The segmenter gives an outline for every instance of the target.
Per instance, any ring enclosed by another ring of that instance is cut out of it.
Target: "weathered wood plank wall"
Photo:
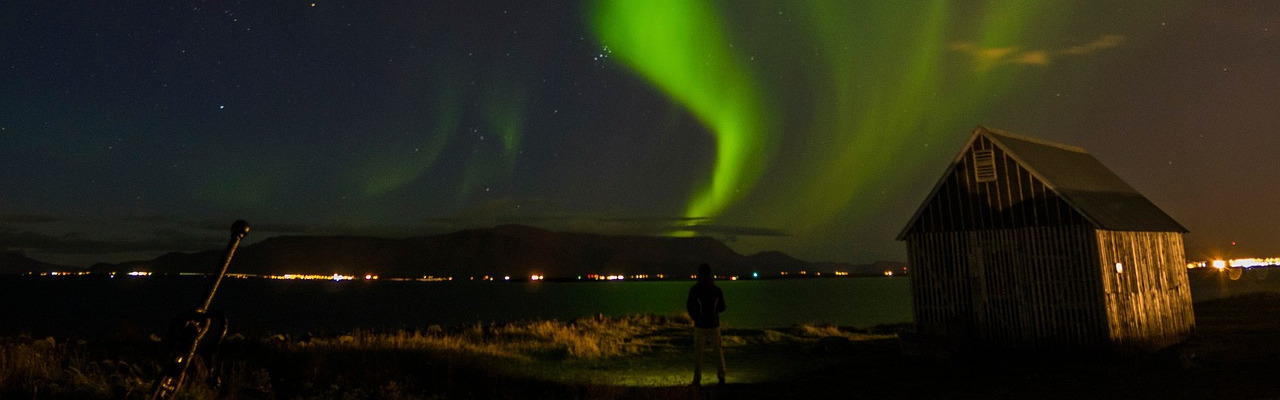
[[[978,137],[927,201],[905,238],[908,249],[916,325],[922,334],[977,342],[982,345],[1012,348],[1095,347],[1111,344],[1163,347],[1185,338],[1195,324],[1184,267],[1181,232],[1120,232],[1100,231],[1051,189],[985,137]],[[1133,271],[1114,272],[1117,261]]]
[[[1108,333],[1096,252],[1092,245],[1093,232],[1089,227],[1040,227],[972,232],[922,234],[908,240],[912,277],[912,287],[916,324],[921,333],[929,335],[959,337],[987,346],[1010,348],[1030,348],[1095,347],[1107,343]]]
[[[1163,232],[1131,232],[1097,231],[1097,242],[1108,316],[1108,326],[1111,340],[1121,345],[1160,348],[1176,343],[1186,338],[1194,328],[1194,315],[1185,265],[1181,233]]]

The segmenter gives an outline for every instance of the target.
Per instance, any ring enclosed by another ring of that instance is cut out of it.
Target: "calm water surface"
[[[411,329],[429,326],[542,319],[568,320],[592,315],[680,314],[691,281],[621,282],[556,282],[510,283],[353,281],[287,281],[225,279],[211,308],[228,316],[232,332],[251,334],[278,333],[332,333],[363,329]],[[0,335],[20,334],[91,337],[163,333],[169,319],[197,305],[207,283],[205,279],[166,277],[127,278],[83,277],[0,277],[0,301],[8,306],[0,316]],[[906,277],[781,280],[720,281],[728,307],[722,318],[728,326],[750,328],[782,327],[800,323],[824,323],[853,326],[911,322],[909,282]]]

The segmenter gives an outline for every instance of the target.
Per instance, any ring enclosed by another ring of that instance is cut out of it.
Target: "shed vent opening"
[[[988,182],[992,182],[997,179],[994,152],[991,150],[974,150],[974,167],[976,182],[981,183]]]

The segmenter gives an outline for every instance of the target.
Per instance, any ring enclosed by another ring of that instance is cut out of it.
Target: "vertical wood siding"
[[[906,235],[916,324],[920,333],[972,344],[1009,348],[1098,347],[1113,344],[1161,347],[1185,338],[1194,324],[1183,259],[1181,233],[1098,231],[1087,219],[987,138],[979,136],[925,205]],[[995,181],[976,182],[974,150],[993,150],[996,175]],[[1120,275],[1114,270],[1117,261],[1125,265]]]
[[[1042,182],[984,137],[978,137],[971,149],[959,162],[951,174],[945,177],[934,196],[927,200],[915,225],[909,231],[914,233],[937,232],[975,231],[994,229],[1006,229],[1039,226],[1090,226],[1089,222]],[[975,178],[973,150],[990,150],[994,152],[996,181],[978,183]]]
[[[1113,342],[1126,346],[1160,348],[1176,343],[1186,338],[1194,328],[1194,316],[1185,265],[1181,233],[1097,231],[1097,242],[1107,308],[1109,336]],[[1123,267],[1117,271],[1117,262]]]
[[[919,234],[908,239],[915,321],[921,334],[946,337],[993,347],[1022,349],[1098,347],[1108,342],[1108,332],[1096,253],[1092,243],[1093,231],[1087,227],[1037,227],[969,232]]]

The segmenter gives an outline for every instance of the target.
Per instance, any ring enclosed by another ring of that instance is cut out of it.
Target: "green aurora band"
[[[675,227],[675,234],[699,233],[697,224],[769,228],[793,236],[796,247],[827,245],[832,241],[890,237],[894,233],[866,229],[896,230],[895,222],[877,220],[910,212],[914,198],[927,189],[976,123],[1004,127],[1010,110],[1036,110],[1017,103],[1036,98],[1050,80],[1070,73],[1070,81],[1081,81],[1107,67],[1104,59],[1083,61],[1120,44],[1086,45],[1106,35],[1142,41],[1143,26],[1157,26],[1158,15],[1110,19],[1096,17],[1107,13],[1082,2],[995,1],[978,5],[950,0],[886,1],[780,0],[588,0],[587,27],[611,56],[697,120],[715,141],[714,159],[690,178],[682,222],[695,226]],[[442,210],[466,207],[492,188],[515,188],[525,129],[535,125],[538,90],[518,64],[475,73],[459,58],[431,72],[440,78],[411,93],[433,98],[423,114],[377,128],[406,134],[403,142],[363,149],[343,184],[371,201],[394,198],[419,187],[451,188],[435,199]],[[1143,0],[1133,6],[1176,9],[1177,1]],[[272,181],[226,182],[234,187],[262,187]],[[749,249],[758,238],[745,233],[738,244]],[[464,84],[473,81],[488,82],[477,90]]]
[[[695,194],[686,212],[689,217],[714,217],[753,186],[771,155],[770,137],[763,131],[761,119],[765,117],[760,97],[751,73],[743,63],[743,57],[733,51],[731,44],[719,23],[721,18],[709,4],[697,1],[675,0],[641,1],[613,0],[598,2],[592,14],[596,33],[605,46],[635,71],[648,79],[674,100],[684,106],[715,135],[717,151],[710,183]]]
[[[790,215],[790,230],[803,232],[825,222],[848,207],[861,191],[886,176],[894,158],[900,157],[928,115],[920,112],[937,92],[941,80],[940,61],[946,47],[948,9],[944,0],[935,0],[906,8],[894,2],[817,1],[781,3],[779,14],[798,15],[805,45],[817,50],[819,70],[805,72],[825,79],[803,78],[818,99],[809,114],[810,136],[824,138],[799,144],[806,155],[793,162],[805,165],[806,179],[779,182],[765,197],[783,193],[806,202],[779,200],[766,202],[768,209],[748,212],[755,215]],[[787,105],[767,103],[760,90],[768,84],[752,82],[753,75],[740,61],[746,58],[736,54],[714,3],[703,1],[638,1],[612,0],[599,3],[593,15],[597,34],[614,55],[688,109],[709,127],[717,140],[717,155],[711,187],[695,195],[687,210],[686,217],[716,217],[748,193],[770,165],[773,148],[788,132],[765,129],[765,121],[783,118],[773,114]],[[744,42],[776,44],[772,29],[760,29],[754,37],[741,38]],[[867,26],[899,26],[891,31],[873,31]],[[789,47],[784,44],[762,53]]]
[[[408,132],[409,139],[403,144],[375,150],[361,160],[359,167],[345,177],[347,185],[359,188],[359,192],[369,198],[378,198],[422,181],[447,151],[466,148],[467,165],[461,174],[455,176],[453,202],[461,205],[471,199],[474,191],[509,181],[516,168],[523,136],[524,94],[518,89],[519,85],[498,79],[497,84],[485,91],[469,96],[459,96],[458,82],[443,80],[433,88],[437,93],[431,109],[418,119],[413,119],[392,128]],[[460,124],[465,115],[457,103],[467,101],[474,103],[484,124],[471,130]]]
[[[872,222],[906,195],[925,190],[974,125],[1002,122],[982,119],[997,111],[1004,97],[1024,96],[1027,89],[1045,81],[1049,64],[1094,51],[1071,53],[1063,50],[1107,34],[1128,33],[1135,20],[1063,18],[1091,8],[1081,2],[998,1],[977,5],[946,0],[890,1],[809,0],[805,1],[653,1],[601,0],[590,13],[596,35],[612,54],[702,121],[716,137],[717,155],[711,187],[695,194],[686,212],[687,218],[711,217],[731,223],[782,228],[796,237],[832,237],[832,231]],[[1169,6],[1168,1],[1154,0],[1131,6]]]
[[[458,114],[455,106],[446,101],[439,101],[431,114],[434,118],[434,126],[428,131],[419,133],[420,139],[413,143],[412,151],[401,150],[391,154],[380,154],[367,160],[355,181],[362,183],[364,195],[383,195],[415,182],[435,164],[458,127]]]
[[[910,143],[920,140],[921,128],[927,118],[940,116],[928,105],[940,86],[941,49],[945,47],[947,13],[946,0],[931,0],[905,9],[892,1],[862,4],[843,1],[813,1],[810,11],[798,14],[810,16],[809,24],[822,58],[816,65],[823,66],[830,85],[821,93],[828,101],[820,102],[813,115],[814,129],[826,132],[809,132],[828,139],[810,144],[809,154],[820,155],[804,160],[811,164],[804,169],[811,177],[804,186],[788,189],[799,198],[821,200],[807,203],[804,214],[812,217],[799,220],[791,229],[804,232],[831,218],[844,209],[863,191],[873,187],[894,175],[891,168],[901,166],[893,161],[902,159]],[[868,31],[856,36],[849,28],[873,24],[914,28],[888,31]]]

